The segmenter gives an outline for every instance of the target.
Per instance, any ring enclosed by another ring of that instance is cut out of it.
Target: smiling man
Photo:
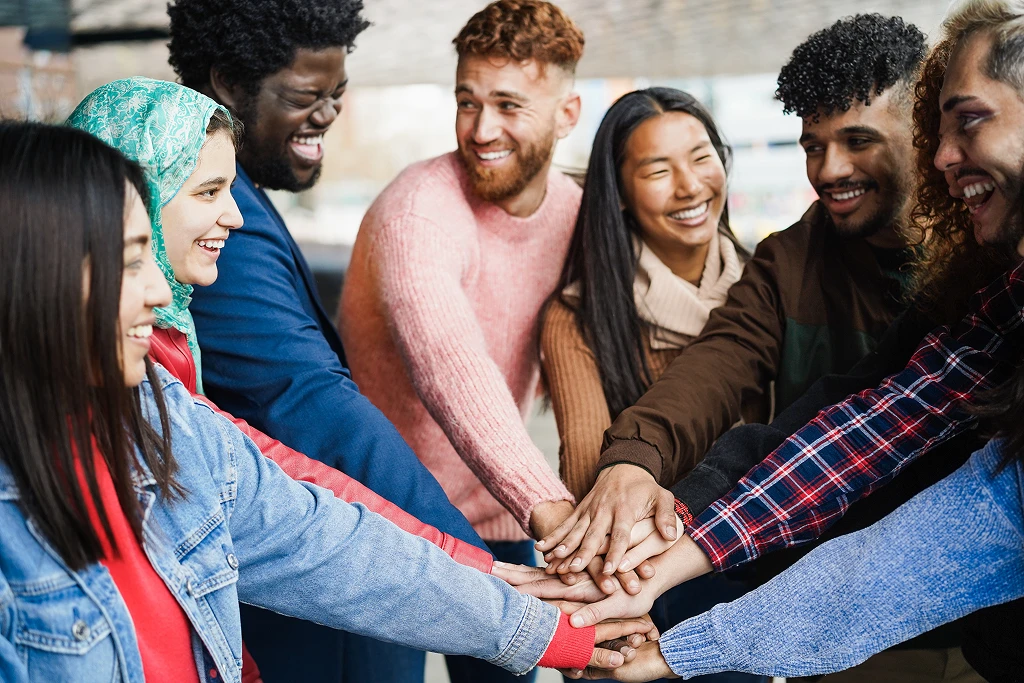
[[[558,7],[539,0],[498,0],[474,15],[454,40],[458,58],[455,90],[457,151],[410,166],[394,180],[368,210],[358,234],[341,301],[339,324],[354,377],[365,394],[388,416],[501,561],[533,564],[532,536],[540,538],[572,511],[571,495],[528,435],[524,421],[538,392],[539,362],[537,339],[540,311],[558,282],[579,207],[581,190],[571,179],[550,167],[556,143],[574,128],[580,112],[580,98],[573,90],[575,67],[583,52],[583,34]],[[496,667],[449,657],[449,672],[458,681],[507,680]]]
[[[170,5],[170,61],[183,83],[226,105],[245,126],[233,194],[245,224],[227,240],[218,263],[220,273],[215,284],[196,288],[191,305],[202,353],[204,389],[220,406],[291,447],[344,472],[413,515],[446,533],[483,546],[482,542],[388,420],[358,390],[349,375],[340,338],[320,302],[309,267],[264,189],[299,191],[317,183],[324,153],[323,136],[338,117],[347,81],[346,56],[365,27],[361,0],[178,0]],[[294,681],[412,683],[423,680],[424,653],[242,606],[243,636],[267,683]]]

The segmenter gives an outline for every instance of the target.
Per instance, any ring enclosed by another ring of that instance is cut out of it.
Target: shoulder
[[[567,348],[590,350],[585,342],[580,330],[577,309],[556,293],[549,301],[544,309],[541,333],[541,346],[544,353],[549,356]]]
[[[457,223],[460,217],[470,221],[472,217],[462,171],[455,153],[445,155],[413,164],[402,171],[381,193],[373,203],[365,216],[361,230],[373,230],[403,218],[443,224]]]
[[[207,404],[195,398],[178,378],[159,363],[154,363],[153,367],[156,375],[156,383],[159,389],[169,416],[173,421],[182,421],[187,423],[204,416],[214,414]],[[150,422],[154,423],[158,416],[154,387],[150,380],[146,377],[140,385],[139,389],[146,415]]]

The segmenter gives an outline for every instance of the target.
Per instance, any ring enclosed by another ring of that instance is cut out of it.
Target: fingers
[[[636,652],[635,648],[628,643],[625,639],[617,639],[615,640],[598,644],[598,647],[619,652],[624,656],[624,663],[629,663],[634,657],[635,659]]]
[[[580,520],[581,515],[585,512],[582,503],[579,507],[556,527],[552,532],[535,544],[535,548],[542,553],[546,553],[556,548],[576,525]]]
[[[625,591],[631,595],[637,595],[641,590],[641,586],[638,575],[635,571],[625,571],[623,572],[616,572],[614,576],[618,579],[619,585],[621,585]]]
[[[657,497],[655,505],[655,522],[659,531],[666,541],[675,541],[678,537],[679,530],[677,526],[679,521],[674,509],[675,499],[673,494],[669,490],[661,489]]]
[[[595,642],[603,642],[621,639],[636,634],[647,634],[654,626],[649,618],[641,617],[622,620],[612,620],[597,624],[595,631]]]
[[[594,559],[605,540],[605,536],[609,534],[614,520],[610,513],[600,509],[590,523],[574,556],[567,565],[569,570],[578,571],[587,566]],[[611,571],[606,571],[605,574],[611,574]],[[614,536],[612,542],[614,543]]]
[[[620,587],[616,579],[602,573],[603,561],[600,557],[595,557],[587,567],[587,572],[601,592],[606,595],[611,595]]]
[[[605,557],[605,563],[602,571],[606,574],[612,574],[620,565],[623,556],[628,549],[632,530],[635,520],[622,510],[616,510],[610,537],[609,549]]]
[[[591,519],[589,513],[583,513],[569,531],[561,540],[556,548],[544,556],[549,563],[568,557],[578,547],[591,526]],[[563,562],[558,568],[563,571],[580,571],[585,564],[580,563],[574,567],[568,562]]]
[[[649,560],[644,560],[636,569],[637,574],[643,579],[647,580],[652,578],[656,575],[656,570],[653,564]]]
[[[618,566],[619,571],[624,571],[636,566],[649,559],[663,553],[670,548],[674,542],[666,541],[662,538],[660,534],[651,534],[647,539],[635,547],[627,551]]]
[[[500,578],[513,586],[517,586],[548,577],[543,570],[539,568],[494,561],[492,565],[491,574]]]
[[[606,669],[612,669],[622,665],[625,660],[624,655],[619,652],[599,647],[595,647],[588,666]]]

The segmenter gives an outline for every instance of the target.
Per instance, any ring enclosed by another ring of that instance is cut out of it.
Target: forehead
[[[876,96],[872,96],[870,104],[855,99],[847,111],[837,111],[828,115],[821,113],[815,122],[812,117],[805,117],[802,122],[803,135],[809,135],[819,138],[832,136],[847,128],[854,127],[871,127],[883,133],[891,132],[893,129],[907,125],[909,121],[900,107],[891,106],[892,89],[888,89]]]
[[[345,62],[347,51],[345,47],[340,46],[316,50],[301,48],[297,49],[295,58],[290,65],[269,76],[266,80],[295,88],[310,87],[333,87],[346,80]]]
[[[940,104],[945,102],[948,98],[956,96],[977,95],[979,90],[993,88],[1000,85],[1008,87],[997,81],[992,80],[985,74],[992,38],[988,33],[972,35],[960,42],[950,55],[947,65],[940,94]]]
[[[135,188],[130,186],[126,189],[127,213],[123,232],[126,248],[130,242],[137,243],[140,238],[149,239],[151,228],[148,214],[141,198]]]
[[[658,156],[688,155],[697,145],[710,142],[710,138],[704,126],[696,117],[684,112],[668,112],[648,119],[638,126],[627,141],[626,148],[626,156],[639,158],[648,157],[656,150]]]
[[[514,92],[529,96],[540,96],[552,94],[561,86],[562,70],[552,65],[544,65],[532,59],[521,62],[505,58],[469,55],[461,58],[458,63],[456,75],[456,87],[460,90],[470,90],[474,96],[486,97],[496,92]]]

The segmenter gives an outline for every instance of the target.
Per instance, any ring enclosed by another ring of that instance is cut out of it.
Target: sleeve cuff
[[[561,669],[571,668],[580,669],[586,669],[589,664],[595,645],[595,627],[573,628],[570,623],[568,615],[563,613],[559,617],[558,624],[551,642],[538,663],[538,666]]]
[[[655,446],[639,439],[616,439],[603,451],[598,462],[598,470],[617,464],[626,463],[641,467],[650,472],[655,479],[660,482],[663,465],[663,460],[661,454]]]
[[[677,497],[674,501],[674,509],[676,514],[683,524],[685,529],[691,528],[693,523],[694,518],[688,506]]]
[[[681,623],[663,634],[659,640],[659,646],[663,655],[671,670],[676,674],[684,678],[691,678],[695,676],[733,670],[726,661],[721,644],[717,640],[712,622],[706,613]]]

